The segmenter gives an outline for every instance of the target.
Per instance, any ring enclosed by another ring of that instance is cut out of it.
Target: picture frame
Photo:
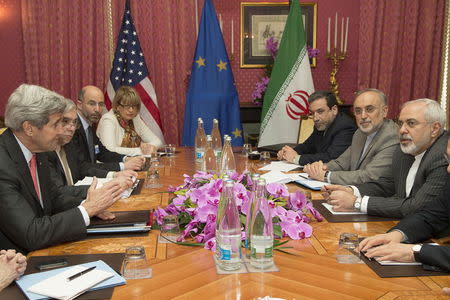
[[[241,32],[240,55],[240,68],[263,68],[268,64],[274,63],[271,57],[267,52],[265,46],[265,41],[271,36],[276,36],[280,41],[289,10],[289,2],[241,2]],[[317,19],[317,3],[311,2],[300,3],[301,7],[305,29],[307,46],[316,49]],[[315,67],[317,62],[315,57],[310,60],[311,67]]]

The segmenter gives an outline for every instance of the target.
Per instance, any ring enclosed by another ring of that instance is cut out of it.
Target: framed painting
[[[266,42],[270,37],[274,37],[280,42],[289,10],[289,2],[241,2],[241,21],[240,68],[262,68],[266,65],[272,63],[270,54],[266,51]],[[316,48],[317,14],[317,3],[301,3],[302,14],[306,37],[307,47]],[[316,57],[309,60],[312,67],[316,67]]]

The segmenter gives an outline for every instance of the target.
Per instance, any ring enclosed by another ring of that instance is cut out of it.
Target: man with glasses
[[[397,218],[402,218],[417,211],[437,196],[445,185],[447,162],[442,154],[446,150],[447,140],[443,127],[446,120],[445,113],[436,101],[429,99],[419,99],[406,102],[403,106],[398,119],[400,144],[393,155],[390,175],[380,178],[376,181],[360,184],[351,187],[336,185],[327,185],[324,189],[328,203],[332,205],[335,211],[360,211],[372,215]]]
[[[387,97],[380,91],[376,89],[367,89],[357,92],[353,107],[358,129],[353,136],[352,143],[343,154],[336,159],[332,160],[325,164],[321,160],[304,166],[304,171],[309,174],[309,177],[316,180],[337,184],[358,184],[370,181],[375,181],[390,174],[390,167],[392,160],[392,156],[399,143],[398,133],[398,126],[391,120],[386,119],[388,110],[387,103]]]
[[[303,165],[317,161],[327,162],[338,157],[350,146],[353,135],[356,129],[356,127],[352,119],[346,115],[338,112],[337,102],[335,97],[331,92],[325,91],[318,91],[310,95],[308,100],[309,104],[310,118],[314,119],[314,130],[310,137],[303,143],[293,148],[286,145],[277,154],[278,158],[297,164]]]
[[[82,153],[79,153],[72,143],[70,142],[79,126],[76,107],[73,102],[69,102],[65,110],[61,121],[64,130],[61,136],[58,140],[58,145],[55,151],[45,153],[49,162],[50,174],[52,181],[62,193],[82,198],[86,197],[89,186],[85,185],[80,185],[76,186],[73,184],[87,176],[94,176],[102,178],[116,178],[125,189],[131,187],[133,183],[130,177],[137,177],[137,172],[130,170],[126,170],[118,172],[114,172],[103,169],[102,164],[96,163],[92,163],[84,157]]]
[[[85,86],[80,90],[79,97],[77,101],[78,115],[78,121],[81,125],[76,131],[71,143],[73,143],[80,153],[81,153],[92,163],[99,161],[103,163],[103,168],[111,171],[132,170],[136,171],[142,169],[146,159],[142,156],[132,157],[125,156],[108,150],[101,142],[95,133],[95,131],[92,127],[100,120],[102,111],[105,109],[104,96],[101,90],[94,86]]]

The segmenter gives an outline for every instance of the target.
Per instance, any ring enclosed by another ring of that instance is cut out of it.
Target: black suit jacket
[[[449,201],[450,189],[450,175],[447,175],[445,187],[440,195],[435,198],[419,211],[405,218],[392,229],[397,229],[402,231],[407,236],[408,242],[415,243],[424,241],[436,235],[450,226],[450,205]],[[423,245],[421,250],[417,257],[418,260],[424,264],[437,266],[449,272],[450,272],[450,246],[439,246]]]
[[[327,162],[340,156],[351,144],[353,135],[357,128],[353,120],[347,115],[342,113],[338,113],[335,119],[329,127],[324,131],[318,131],[315,127],[311,135],[304,143],[297,145],[294,149],[300,156],[299,164],[303,165],[317,161],[322,160],[323,162]]]
[[[95,176],[101,178],[106,177],[108,171],[102,168],[102,164],[94,163],[89,162],[84,156],[83,153],[78,153],[76,148],[73,144],[69,143],[63,146],[71,173],[74,184],[75,183],[87,176]],[[45,153],[49,162],[50,172],[52,182],[55,184],[62,193],[85,199],[87,195],[88,186],[69,186],[67,183],[63,167],[58,157],[57,153],[54,151]]]
[[[82,214],[77,207],[80,203],[79,199],[71,197],[63,197],[55,185],[51,183],[48,164],[46,156],[38,153],[36,156],[43,207],[40,204],[35,191],[29,168],[18,143],[11,130],[7,129],[0,137],[0,249],[15,249],[23,253],[60,243],[85,237],[86,233],[86,227]]]
[[[410,195],[406,198],[406,179],[410,168],[414,161],[414,156],[402,152],[399,145],[394,154],[392,160],[391,171],[388,176],[380,177],[377,181],[356,185],[362,195],[370,196],[368,201],[367,212],[370,215],[377,215],[381,216],[402,218],[417,211],[433,199],[438,196],[445,184],[447,173],[446,171],[447,163],[443,155],[446,151],[448,138],[445,132],[428,148],[421,161],[414,180]]]
[[[95,154],[95,161],[91,161],[91,163],[95,163],[97,161],[104,163],[101,167],[104,169],[111,171],[120,171],[120,166],[118,163],[123,161],[124,155],[119,154],[115,152],[110,151],[103,145],[94,131],[93,138],[94,144],[98,150]],[[83,154],[83,156],[90,160],[89,146],[87,142],[87,138],[83,126],[80,126],[75,132],[74,136],[69,144],[72,144],[78,152]],[[82,125],[82,123],[78,116],[78,123]]]

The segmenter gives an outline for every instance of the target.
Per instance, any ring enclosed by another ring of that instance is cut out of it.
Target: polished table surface
[[[450,276],[387,278],[380,278],[366,264],[338,264],[334,255],[341,232],[354,232],[363,237],[384,232],[395,224],[392,222],[342,223],[329,223],[325,220],[321,222],[311,221],[314,230],[311,238],[288,242],[292,249],[287,249],[292,255],[276,251],[273,256],[280,272],[220,275],[216,273],[212,252],[201,247],[191,247],[172,244],[157,244],[159,230],[154,230],[146,237],[130,237],[87,239],[63,244],[32,252],[28,256],[123,252],[128,246],[141,245],[145,247],[147,258],[153,270],[153,277],[149,279],[129,280],[126,285],[115,288],[112,299],[253,299],[266,296],[289,299],[448,299],[441,292],[442,287],[450,286]],[[162,189],[143,189],[141,194],[116,202],[110,210],[145,210],[167,205],[169,200],[169,193],[159,193],[165,191],[169,185],[178,185],[183,183],[183,174],[192,175],[195,170],[193,148],[180,148],[173,159],[163,158],[163,167],[161,177]],[[246,169],[255,170],[259,165],[236,154],[238,172]],[[287,185],[291,191],[298,189],[296,185]],[[313,198],[320,198],[320,193],[313,193]]]

